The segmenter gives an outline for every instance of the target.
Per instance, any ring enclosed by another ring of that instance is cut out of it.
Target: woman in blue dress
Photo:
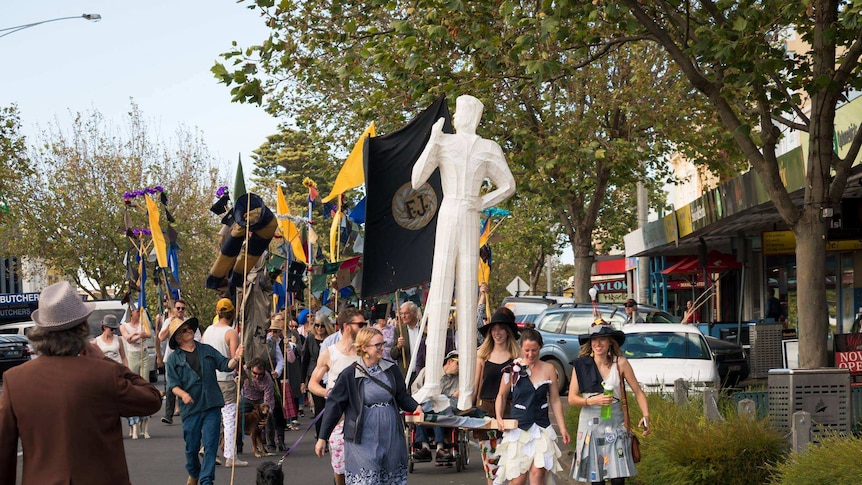
[[[342,371],[327,399],[320,432],[315,448],[316,453],[320,458],[324,455],[327,440],[343,414],[344,416],[345,463],[345,481],[347,485],[380,485],[407,484],[408,452],[404,442],[404,425],[399,410],[410,412],[421,412],[421,407],[408,393],[404,380],[397,365],[382,358],[384,351],[384,337],[378,329],[364,326],[356,335],[354,345],[361,360]]]
[[[539,354],[544,340],[536,330],[528,329],[521,332],[521,357],[503,370],[503,376],[495,405],[498,429],[504,430],[503,438],[497,449],[501,464],[494,479],[495,484],[507,483],[514,485],[529,483],[533,485],[553,482],[552,476],[563,470],[558,461],[562,453],[556,443],[557,436],[550,422],[548,410],[552,408],[564,444],[570,443],[570,437],[566,427],[559,391],[559,386],[554,365],[539,360]],[[519,423],[515,429],[506,429],[502,418],[504,405],[508,393],[512,395],[510,417]]]
[[[592,326],[589,334],[578,336],[581,347],[579,356],[573,363],[573,370],[568,399],[569,405],[582,407],[579,419],[576,454],[572,468],[572,477],[580,481],[603,485],[607,479],[613,485],[624,485],[626,477],[636,476],[635,465],[631,455],[631,437],[624,425],[623,411],[620,402],[621,394],[620,373],[632,389],[643,415],[640,425],[644,427],[644,437],[650,433],[647,400],[627,359],[622,356],[621,346],[625,340],[625,334],[613,328],[600,319]],[[612,406],[610,419],[601,419],[602,406]],[[613,395],[604,395],[603,384],[613,388]]]

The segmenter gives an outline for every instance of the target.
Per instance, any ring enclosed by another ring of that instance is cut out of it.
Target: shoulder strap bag
[[[639,438],[632,432],[631,427],[627,400],[626,383],[618,360],[617,364],[620,380],[621,398],[621,402],[624,419],[624,426],[631,438],[631,452],[634,463],[639,463],[641,460],[641,456],[639,446]]]

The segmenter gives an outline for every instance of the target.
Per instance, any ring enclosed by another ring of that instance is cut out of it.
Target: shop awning
[[[681,268],[689,266],[692,261],[697,265],[697,258],[688,256],[675,263],[662,271],[662,274],[667,275],[673,274],[690,273],[687,271],[680,271]]]
[[[708,273],[716,273],[741,268],[741,264],[737,261],[735,256],[723,254],[717,251],[713,251],[708,254],[708,263],[705,269]],[[701,266],[698,257],[690,256],[664,270],[661,273],[666,275],[675,274],[687,274],[698,273],[704,270]]]

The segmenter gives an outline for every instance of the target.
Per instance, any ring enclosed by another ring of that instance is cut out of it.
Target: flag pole
[[[248,285],[247,279],[248,267],[248,240],[243,246],[243,253],[244,273],[242,281],[242,300],[239,306],[240,310],[239,323],[241,339],[240,340],[240,346],[243,342],[246,328],[245,309],[247,299]],[[239,430],[240,420],[240,403],[243,372],[242,367],[242,361],[243,353],[237,361],[238,381],[236,395],[236,400],[237,406],[235,414],[235,421],[234,428]],[[248,215],[251,210],[251,197],[247,195],[247,202],[245,232],[246,238],[249,233],[250,219]],[[235,474],[236,456],[234,453],[234,458],[231,465],[231,475],[230,484],[234,485]]]

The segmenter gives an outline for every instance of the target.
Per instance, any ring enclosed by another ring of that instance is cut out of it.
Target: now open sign
[[[852,334],[840,334],[835,336],[835,344],[836,350],[835,354],[836,362],[836,367],[848,369],[852,375],[862,375],[862,333],[856,333]]]

